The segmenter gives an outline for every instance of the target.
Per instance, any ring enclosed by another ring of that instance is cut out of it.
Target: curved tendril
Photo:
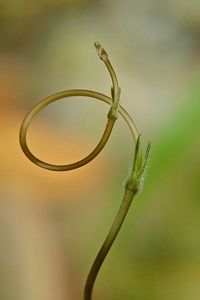
[[[114,70],[109,60],[107,52],[105,50],[99,42],[95,42],[94,45],[101,60],[103,60],[108,70],[111,77],[113,89],[114,89],[115,93],[116,94],[119,87],[118,80]]]
[[[112,80],[111,97],[105,95],[94,91],[81,89],[70,90],[64,91],[51,95],[44,99],[31,109],[25,117],[21,125],[19,137],[21,147],[27,158],[35,164],[43,168],[54,171],[66,171],[81,167],[85,165],[95,158],[101,151],[106,144],[109,138],[118,115],[118,111],[122,116],[130,129],[132,135],[133,141],[136,145],[132,169],[125,186],[125,192],[123,200],[115,219],[106,239],[101,248],[92,266],[87,279],[84,292],[84,300],[92,300],[92,292],[95,280],[99,270],[115,239],[122,225],[134,197],[140,191],[140,184],[143,173],[144,173],[150,149],[150,143],[148,146],[144,157],[143,159],[140,141],[140,137],[134,122],[128,113],[119,103],[121,90],[119,86],[117,77],[113,68],[109,60],[108,55],[104,48],[97,42],[94,43],[95,47],[100,58],[105,64],[108,70]],[[89,97],[106,103],[110,105],[110,109],[108,113],[106,126],[102,136],[99,142],[92,152],[82,159],[74,163],[63,165],[57,165],[48,163],[43,161],[38,158],[29,150],[26,137],[28,128],[33,118],[38,112],[51,103],[64,98],[72,97],[76,97],[78,96]]]

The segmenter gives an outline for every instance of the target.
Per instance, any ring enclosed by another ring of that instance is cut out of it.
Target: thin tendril
[[[111,93],[111,98],[105,95],[94,91],[81,89],[63,91],[49,96],[41,101],[28,112],[23,121],[20,130],[19,138],[21,147],[27,158],[35,164],[43,168],[53,171],[66,171],[75,169],[84,166],[96,157],[101,151],[106,144],[110,136],[119,112],[122,116],[127,124],[131,132],[134,144],[136,144],[135,157],[134,155],[132,170],[125,186],[125,194],[115,219],[107,236],[92,266],[87,278],[84,291],[84,300],[91,300],[93,288],[98,272],[110,249],[122,225],[134,197],[138,193],[140,181],[145,168],[150,148],[150,144],[149,144],[143,161],[140,143],[140,137],[134,122],[126,110],[119,104],[120,96],[120,90],[117,77],[113,68],[109,60],[108,55],[104,48],[97,42],[94,43],[95,47],[100,58],[104,63],[110,74],[112,82]],[[33,118],[38,112],[51,103],[64,98],[72,97],[76,97],[79,96],[87,97],[105,102],[111,106],[107,116],[107,121],[105,129],[101,138],[97,145],[92,152],[82,159],[76,162],[70,164],[62,165],[51,164],[43,161],[38,158],[29,150],[26,137],[28,128]]]

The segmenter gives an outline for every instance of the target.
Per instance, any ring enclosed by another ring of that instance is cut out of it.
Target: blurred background
[[[122,90],[121,103],[132,116],[143,138],[144,146],[150,139],[152,148],[146,180],[142,193],[138,196],[114,245],[98,277],[94,291],[94,299],[124,300],[197,300],[200,296],[200,200],[200,152],[200,2],[193,0],[151,0],[147,1],[133,0],[122,1],[90,0],[45,0],[35,1],[15,0],[0,0],[0,113],[1,142],[0,153],[0,234],[0,298],[6,300],[81,300],[86,276],[114,218],[124,192],[123,183],[127,177],[132,159],[133,145],[129,131],[121,117],[117,121],[110,140],[99,156],[85,167],[69,172],[51,172],[37,167],[26,158],[20,148],[18,138],[21,123],[27,111],[43,98],[58,91],[76,88],[90,89],[110,95],[111,82],[107,70],[96,54],[92,43],[97,40],[104,45],[118,76]],[[64,99],[48,106],[37,115],[30,127],[28,138],[30,148],[39,158],[52,163],[63,164],[73,162],[83,157],[92,150],[100,138],[105,126],[109,107],[105,104],[84,97]]]

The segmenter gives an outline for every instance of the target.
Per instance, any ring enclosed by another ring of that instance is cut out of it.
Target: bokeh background
[[[119,236],[99,274],[94,291],[94,299],[125,300],[196,300],[200,298],[200,162],[200,2],[193,0],[151,0],[147,1],[133,0],[64,0],[16,1],[0,0],[0,113],[1,144],[0,151],[0,298],[6,300],[77,300],[82,299],[84,283],[91,264],[109,228],[123,196],[123,183],[127,177],[132,156],[133,146],[130,134],[121,116],[118,120],[108,144],[99,156],[87,166],[70,172],[58,173],[40,169],[25,158],[19,146],[18,137],[20,125],[27,111],[41,99],[57,91],[78,88],[92,89],[110,95],[111,82],[107,70],[96,54],[92,43],[97,40],[104,44],[117,73],[122,90],[121,103],[132,115],[143,138],[144,145],[150,140],[153,145],[144,189],[131,209]],[[52,104],[39,113],[30,127],[28,139],[32,151],[42,159],[54,163],[69,163],[81,158],[94,148],[103,132],[109,107],[105,104],[80,97],[75,99],[66,99]]]

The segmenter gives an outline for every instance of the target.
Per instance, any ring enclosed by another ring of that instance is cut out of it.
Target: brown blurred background
[[[132,115],[143,137],[144,145],[149,140],[153,143],[147,176],[143,191],[130,211],[122,230],[98,277],[94,292],[94,299],[124,300],[198,300],[200,296],[200,158],[199,154],[200,138],[200,2],[193,0],[108,1],[102,0],[58,0],[22,1],[0,0],[0,113],[1,142],[0,153],[0,234],[0,300],[81,300],[85,280],[91,264],[110,226],[123,195],[123,183],[128,174],[133,148],[131,137],[124,121],[119,117],[111,138],[102,153],[93,161],[83,168],[69,172],[59,173],[47,171],[39,168],[26,159],[19,146],[18,137],[20,125],[27,111],[44,97],[61,90],[76,88],[92,89],[109,95],[111,83],[107,70],[95,53],[93,42],[97,40],[103,43],[117,72],[122,90],[121,103]],[[69,163],[81,158],[93,149],[103,132],[109,107],[101,103],[78,97],[57,102],[42,110],[32,124],[28,135],[30,148],[42,159],[54,163]]]

